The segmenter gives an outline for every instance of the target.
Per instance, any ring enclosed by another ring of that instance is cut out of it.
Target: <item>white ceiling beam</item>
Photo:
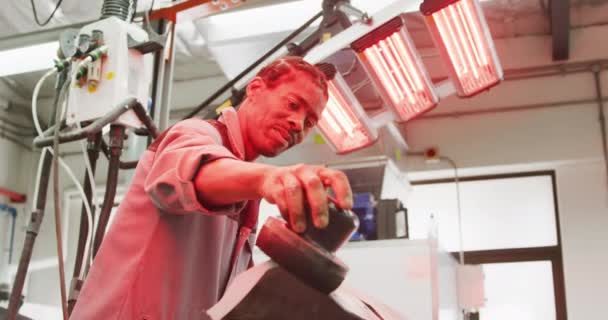
[[[257,8],[232,12],[210,17],[197,22],[201,29],[205,29],[204,34],[208,42],[212,44],[219,44],[228,42],[239,41],[245,38],[258,37],[264,35],[293,31],[309,18],[313,16],[321,10],[322,1],[318,0],[300,0]],[[371,14],[395,1],[393,0],[376,0],[374,1],[354,0],[350,2],[356,7]],[[421,1],[410,1],[407,12],[417,11]],[[317,21],[313,26],[319,25]]]
[[[177,110],[191,108],[198,105],[228,81],[225,76],[216,76],[186,81],[178,81],[174,82],[172,90],[173,90],[172,97],[171,110]],[[216,100],[221,102],[228,97],[229,92],[221,96]]]

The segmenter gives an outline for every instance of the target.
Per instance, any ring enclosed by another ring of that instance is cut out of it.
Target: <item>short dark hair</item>
[[[280,79],[289,74],[295,70],[302,71],[311,77],[315,84],[321,88],[326,97],[328,96],[328,90],[327,81],[334,77],[333,76],[330,71],[327,76],[325,70],[328,69],[325,65],[321,68],[318,67],[307,62],[302,58],[298,56],[287,56],[278,59],[272,62],[260,70],[257,74],[265,83],[267,87],[272,89],[278,85]]]

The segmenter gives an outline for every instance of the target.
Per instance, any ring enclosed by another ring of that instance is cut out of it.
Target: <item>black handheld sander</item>
[[[359,223],[357,216],[350,211],[339,209],[331,198],[329,204],[329,222],[326,228],[318,229],[312,226],[310,214],[307,214],[308,224],[307,230],[303,234],[299,234],[294,231],[282,220],[270,217],[262,227],[256,242],[257,246],[274,261],[286,270],[309,286],[327,294],[339,287],[348,272],[348,267],[333,254],[350,239],[351,235],[357,230]]]

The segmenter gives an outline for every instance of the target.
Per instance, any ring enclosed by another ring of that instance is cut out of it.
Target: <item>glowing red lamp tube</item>
[[[459,96],[472,96],[500,82],[503,77],[503,71],[497,56],[491,36],[483,13],[477,0],[426,0],[420,5],[420,10],[425,16],[426,23],[436,46],[447,65],[451,79],[454,83]]]
[[[438,97],[404,26],[404,20],[403,16],[398,16],[354,42],[351,46],[358,54],[360,60],[387,104],[392,107],[398,121],[403,122],[407,121],[430,110],[438,104]]]
[[[329,99],[318,123],[318,127],[322,134],[332,147],[339,154],[345,154],[363,148],[372,144],[377,138],[377,130],[370,125],[363,109],[348,86],[339,73],[328,84]]]

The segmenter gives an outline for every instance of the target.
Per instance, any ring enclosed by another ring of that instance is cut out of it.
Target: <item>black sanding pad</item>
[[[322,230],[314,228],[310,219],[307,231],[300,235],[291,230],[286,223],[278,219],[270,217],[260,231],[256,245],[279,265],[309,286],[325,293],[329,293],[335,290],[343,281],[349,268],[332,253],[337,250],[346,242],[358,227],[358,218],[350,211],[337,209],[331,202],[329,208],[330,213],[328,226]]]
[[[336,257],[323,248],[310,241],[306,240],[288,228],[285,222],[275,218],[270,217],[261,229],[256,243],[259,248],[279,265],[308,285],[324,293],[329,293],[335,290],[342,282],[349,268]]]

